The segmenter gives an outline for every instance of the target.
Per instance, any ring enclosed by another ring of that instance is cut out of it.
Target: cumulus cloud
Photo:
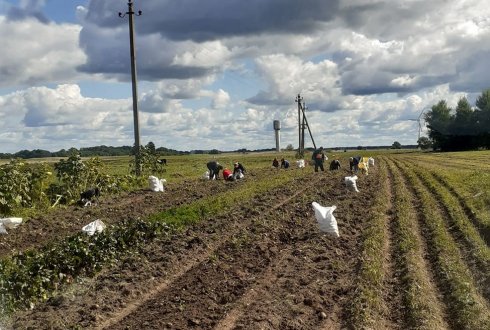
[[[18,7],[13,7],[15,6],[10,7],[7,13],[7,17],[9,20],[18,21],[23,20],[27,18],[33,18],[37,20],[42,23],[47,23],[50,21],[41,10],[45,4],[45,0],[21,0]]]
[[[0,29],[7,38],[2,38],[2,61],[0,61],[0,72],[2,76],[0,87],[33,85],[51,82],[62,82],[71,81],[82,76],[76,70],[76,66],[85,62],[85,56],[78,46],[78,37],[80,30],[80,26],[69,24],[58,25],[53,23],[45,24],[29,17],[21,21],[11,21],[0,15]]]
[[[215,94],[212,101],[211,106],[214,109],[223,109],[227,106],[230,101],[230,95],[225,91],[221,89],[219,89]]]
[[[425,2],[418,0],[312,0],[304,3],[294,0],[210,1],[188,0],[146,0],[134,2],[134,10],[143,10],[143,15],[135,18],[137,71],[141,89],[139,103],[142,140],[183,149],[269,147],[260,141],[273,141],[272,120],[281,119],[283,140],[294,144],[297,139],[297,105],[294,98],[300,93],[306,103],[308,119],[318,143],[324,145],[346,145],[391,144],[395,136],[403,143],[415,143],[418,128],[414,120],[424,108],[443,99],[454,105],[461,96],[472,98],[488,86],[489,67],[485,64],[490,53],[490,7],[478,0]],[[108,96],[110,88],[97,90],[101,98],[85,97],[77,81],[81,78],[108,82],[117,81],[129,84],[131,80],[129,51],[128,18],[120,18],[117,11],[127,12],[127,4],[118,0],[92,1],[75,9],[78,24],[57,24],[50,21],[44,9],[45,1],[26,0],[0,9],[0,28],[9,38],[5,40],[0,68],[2,94],[0,94],[0,142],[36,140],[41,142],[73,145],[76,137],[97,130],[96,141],[82,141],[87,145],[132,143],[132,113],[130,95],[125,98]],[[161,135],[162,127],[173,134]]]
[[[312,106],[317,110],[322,110],[327,111],[332,108],[339,97],[341,93],[340,87],[337,83],[339,77],[336,64],[329,60],[323,60],[318,63],[314,63],[309,61],[304,62],[301,58],[294,56],[286,56],[282,54],[273,54],[275,55],[262,56],[256,60],[257,72],[262,79],[267,82],[268,90],[264,91],[249,99],[249,102],[257,104],[280,104],[284,105],[292,103],[293,99],[298,93],[308,100],[308,104]]]
[[[40,141],[51,141],[51,144],[69,148],[74,142],[83,146],[91,146],[95,143],[109,142],[108,138],[117,137],[117,132],[124,132],[128,128],[132,118],[131,105],[131,100],[108,100],[82,97],[78,85],[60,85],[53,89],[42,87],[35,87],[5,95],[0,97],[0,103],[1,107],[0,116],[6,118],[0,125],[2,132],[29,134],[29,144],[34,144]],[[25,136],[20,140],[27,144]],[[129,140],[122,135],[121,140]]]
[[[489,10],[476,0],[470,3],[439,1],[427,3],[416,1],[311,1],[306,5],[291,1],[254,1],[245,5],[238,1],[228,1],[225,6],[221,1],[208,1],[198,4],[196,0],[187,0],[179,3],[168,1],[147,1],[134,5],[145,13],[136,19],[140,79],[155,80],[172,78],[185,79],[212,75],[222,72],[238,60],[248,57],[258,58],[277,55],[296,56],[307,62],[308,57],[329,59],[337,66],[339,84],[343,94],[373,95],[383,93],[408,93],[454,81],[451,87],[459,89],[467,87],[469,82],[458,82],[457,65],[477,71],[460,51],[468,39],[480,40],[490,31],[482,13]],[[126,21],[116,17],[114,9],[118,4],[114,1],[100,2],[92,1],[87,8],[80,39],[88,58],[87,63],[79,68],[85,72],[97,72],[128,81],[129,63]],[[252,102],[264,102],[271,98],[271,91],[281,95],[282,90],[272,91],[272,89],[251,98]],[[334,108],[336,102],[328,102],[323,107]],[[199,6],[199,11],[188,11],[189,6]],[[462,11],[471,13],[469,18],[461,16]],[[106,54],[113,54],[109,60]],[[473,44],[475,48],[483,47]]]

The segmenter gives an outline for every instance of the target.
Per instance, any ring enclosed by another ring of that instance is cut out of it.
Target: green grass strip
[[[411,159],[405,159],[410,163],[423,168],[430,172],[435,177],[447,187],[452,190],[464,206],[472,212],[475,216],[475,220],[484,233],[490,233],[490,195],[486,188],[490,183],[490,174],[486,171],[480,168],[478,170],[468,171],[464,169],[449,169],[442,164],[435,165],[426,163],[424,159],[417,160]]]
[[[411,168],[401,166],[401,170],[405,174],[415,190],[421,202],[421,209],[425,226],[428,232],[428,243],[430,251],[434,258],[436,263],[438,279],[443,287],[447,289],[444,292],[454,328],[471,330],[474,329],[490,329],[490,319],[488,309],[486,305],[478,295],[469,272],[462,259],[457,246],[450,235],[446,230],[445,221],[437,208],[438,202],[418,178]]]
[[[387,239],[385,221],[390,203],[387,184],[387,171],[384,162],[379,161],[379,179],[382,184],[366,222],[370,225],[363,232],[362,261],[355,290],[356,294],[353,298],[350,310],[350,317],[353,329],[359,329],[372,328],[379,323],[384,311],[383,297],[380,293],[383,288],[383,282],[386,275],[383,268],[384,258],[384,244]]]
[[[415,172],[427,187],[438,196],[450,216],[450,225],[460,233],[469,249],[471,257],[478,266],[478,270],[479,276],[483,279],[483,283],[490,284],[490,249],[486,244],[480,235],[466,215],[457,198],[453,196],[447,188],[442,185],[429,173],[418,168],[414,168]]]
[[[393,174],[395,193],[394,205],[395,213],[395,235],[394,240],[396,248],[395,249],[397,256],[397,263],[402,270],[401,283],[403,287],[402,291],[404,304],[406,308],[407,326],[412,329],[432,329],[440,327],[442,319],[433,317],[440,314],[433,302],[436,298],[431,291],[426,272],[424,267],[425,262],[422,256],[422,250],[420,238],[416,234],[414,228],[418,228],[416,215],[413,198],[404,181],[402,176],[397,168],[390,162],[389,167]]]

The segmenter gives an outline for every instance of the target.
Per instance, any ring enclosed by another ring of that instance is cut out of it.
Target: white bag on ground
[[[8,234],[8,233],[5,228],[3,224],[4,223],[0,223],[0,234]]]
[[[355,176],[346,176],[344,180],[347,187],[347,188],[356,192],[360,192],[359,191],[357,187],[356,180],[357,182],[358,177],[354,175]]]
[[[7,218],[2,218],[0,219],[0,223],[3,224],[4,228],[9,229],[13,229],[15,228],[22,223],[22,218],[14,217],[11,217]]]
[[[374,158],[370,157],[368,160],[368,165],[370,166],[374,166],[375,163]]]
[[[151,190],[155,192],[159,192],[159,191],[163,192],[164,190],[163,183],[167,181],[164,179],[158,179],[157,177],[153,176],[149,176],[149,185]],[[164,180],[163,182],[161,181]]]
[[[305,166],[305,161],[302,159],[298,160],[296,162],[297,167],[300,168],[304,168]]]
[[[201,179],[204,180],[209,180],[209,171],[207,171],[202,175]]]
[[[94,221],[83,227],[82,230],[90,236],[94,235],[95,232],[101,233],[106,227],[106,225],[100,220],[98,219]]]
[[[324,207],[320,205],[316,202],[313,202],[312,204],[315,214],[316,219],[319,225],[320,231],[328,233],[334,235],[335,237],[339,237],[339,234],[337,222],[332,212],[336,209],[336,206],[334,205],[330,207]]]

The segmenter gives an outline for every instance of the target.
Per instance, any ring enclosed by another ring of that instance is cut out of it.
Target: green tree
[[[153,155],[156,154],[156,150],[155,145],[154,143],[150,141],[146,146],[147,152]]]
[[[450,126],[451,143],[450,148],[452,150],[460,150],[471,149],[475,147],[474,144],[476,143],[475,136],[475,121],[474,111],[466,98],[467,97],[462,97],[458,102],[453,119]]]
[[[294,149],[293,145],[292,144],[288,144],[286,148],[287,151],[293,151]]]
[[[423,150],[427,150],[431,148],[432,147],[432,143],[428,137],[422,136],[424,137],[420,137],[417,142],[419,148]]]
[[[429,137],[433,144],[434,149],[446,150],[449,149],[450,143],[450,128],[452,119],[451,112],[451,108],[447,104],[445,100],[440,100],[436,105],[432,106],[431,110],[425,114],[425,120],[427,124],[428,132]]]
[[[484,146],[490,149],[490,89],[486,89],[488,90],[483,91],[481,95],[477,98],[476,102],[475,121],[475,130],[478,135],[479,142],[479,146]]]
[[[392,147],[390,148],[395,149],[401,149],[402,145],[397,141],[395,141],[392,145]]]

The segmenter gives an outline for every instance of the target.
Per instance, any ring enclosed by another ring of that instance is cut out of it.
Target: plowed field
[[[143,190],[115,198],[102,198],[96,206],[85,208],[68,208],[31,220],[10,235],[1,237],[0,252],[7,259],[14,250],[38,249],[48,242],[74,234],[91,219],[98,218],[109,224],[148,216],[168,209],[199,202],[210,196],[222,196],[247,189],[264,181],[291,174],[291,179],[237,201],[216,214],[204,214],[198,223],[156,237],[105,266],[93,276],[79,275],[27,309],[19,309],[6,320],[5,328],[20,329],[354,329],[489,329],[490,272],[489,267],[488,224],[472,209],[456,186],[441,176],[432,163],[401,155],[379,157],[367,176],[359,173],[358,193],[346,189],[343,180],[348,170],[314,173],[312,168],[275,171],[268,169],[251,171],[244,180],[236,182],[188,180],[168,187],[162,194]],[[335,205],[340,238],[320,232],[311,205],[315,201],[324,206]]]

